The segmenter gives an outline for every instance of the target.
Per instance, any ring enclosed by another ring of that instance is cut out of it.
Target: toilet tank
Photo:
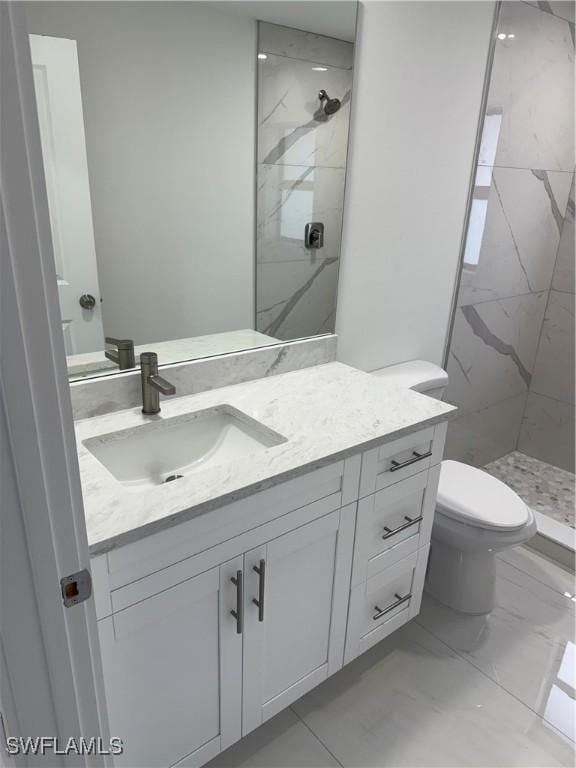
[[[430,362],[419,360],[414,360],[372,371],[373,375],[403,387],[409,388],[415,391],[423,393],[431,397],[442,400],[448,383],[448,374],[440,367]]]

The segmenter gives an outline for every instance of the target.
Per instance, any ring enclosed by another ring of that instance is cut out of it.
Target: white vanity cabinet
[[[311,689],[418,613],[423,587],[446,424],[439,424],[308,473],[93,558],[92,567],[111,733],[125,741],[125,754],[115,760],[117,765],[162,766],[200,766]]]
[[[165,589],[170,573],[149,576],[146,590],[162,589],[98,622],[110,720],[115,734],[125,741],[125,754],[116,761],[118,765],[145,766],[200,765],[300,697],[342,666],[354,525],[354,505],[318,518],[230,560]],[[140,597],[132,586],[130,601]]]
[[[342,665],[347,609],[347,600],[354,531],[354,506],[349,506],[316,520],[245,554],[244,636],[243,735],[277,713],[339,669]]]
[[[201,765],[241,736],[240,708],[241,704],[242,638],[236,631],[236,622],[230,612],[235,607],[235,588],[230,579],[244,564],[241,557],[206,571],[146,598],[98,622],[109,715],[113,735],[118,735],[124,742],[124,755],[115,758],[116,765],[141,766]]]

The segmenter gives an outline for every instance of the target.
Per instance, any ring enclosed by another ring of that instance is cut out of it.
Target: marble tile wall
[[[257,329],[285,340],[334,331],[352,79],[353,44],[273,24],[259,23],[258,100],[257,281],[256,289]],[[325,226],[325,240],[323,249],[309,250],[304,247],[304,231],[306,223],[320,220]],[[318,92],[322,89],[342,102],[341,110],[327,117],[319,111]]]
[[[562,232],[538,346],[532,379],[519,437],[518,448],[524,453],[572,472],[575,465],[575,318],[574,265],[575,248],[574,231],[574,184],[573,180]]]
[[[574,459],[567,447],[571,424],[566,424],[567,410],[574,401],[574,239],[573,228],[574,204],[574,23],[570,19],[569,3],[504,2],[501,11],[463,265],[447,366],[450,379],[446,400],[459,406],[461,414],[449,427],[446,456],[481,466],[519,447],[545,461],[563,466]],[[543,446],[555,441],[558,437],[553,459]]]

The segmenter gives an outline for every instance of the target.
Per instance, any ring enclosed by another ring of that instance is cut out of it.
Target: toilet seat
[[[490,530],[510,531],[522,528],[530,521],[530,510],[515,492],[502,482],[480,469],[453,460],[444,460],[441,464],[440,478],[437,499],[437,511],[452,519],[480,528]]]

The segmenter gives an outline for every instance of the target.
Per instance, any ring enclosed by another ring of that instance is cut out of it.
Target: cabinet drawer
[[[142,578],[115,589],[108,587],[109,599],[106,603],[102,598],[97,603],[113,613],[121,611],[129,606],[162,592],[252,548],[325,516],[334,511],[334,499],[330,497],[297,510],[237,536],[214,547],[182,560]],[[106,586],[102,580],[98,585],[105,592]],[[103,617],[97,614],[97,619]]]
[[[352,581],[353,585],[361,583],[406,557],[429,543],[434,513],[440,469],[439,464],[427,472],[423,472],[360,500],[358,507],[354,561]]]
[[[133,582],[227,541],[231,541],[248,532],[305,507],[312,510],[315,505],[325,511],[336,509],[357,499],[361,459],[360,454],[321,468],[196,516],[186,521],[144,537],[137,541],[112,550],[105,555],[107,562],[106,569],[109,589],[116,589]]]
[[[447,424],[443,423],[437,426],[428,428],[365,452],[363,456],[360,486],[360,496],[364,497],[421,472],[440,462],[443,454]]]
[[[419,613],[429,549],[427,545],[386,570],[363,583],[352,588],[350,598],[349,617],[345,655],[345,663],[349,662],[394,631]]]

